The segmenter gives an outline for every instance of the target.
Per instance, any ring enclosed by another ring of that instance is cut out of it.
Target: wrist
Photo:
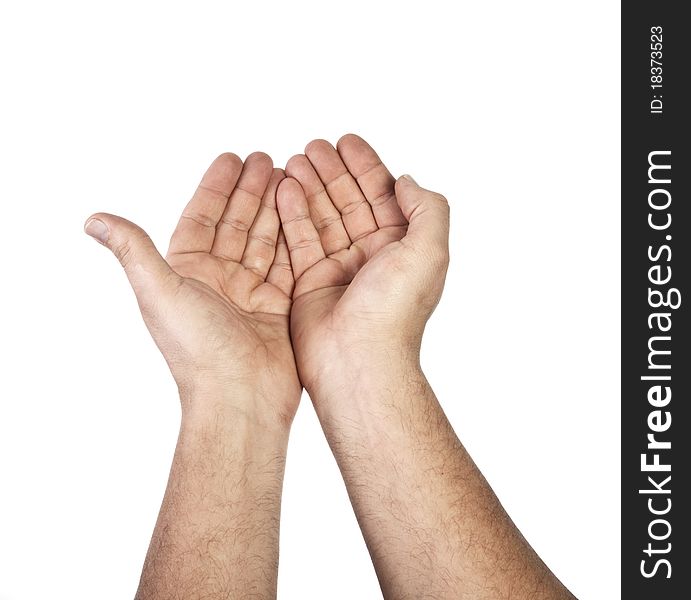
[[[235,431],[255,432],[261,439],[287,441],[293,416],[300,397],[300,388],[293,390],[291,385],[280,389],[278,386],[268,387],[258,382],[248,385],[212,379],[196,381],[179,389],[180,393],[182,420],[182,428],[197,429],[207,429],[214,426],[220,433],[231,433]]]
[[[323,362],[324,365],[306,388],[313,402],[320,419],[337,418],[338,415],[351,419],[363,419],[372,410],[377,410],[381,403],[391,403],[401,396],[405,387],[426,381],[420,365],[418,348],[413,345],[389,345],[383,343],[359,348],[350,346],[336,354],[337,359]]]

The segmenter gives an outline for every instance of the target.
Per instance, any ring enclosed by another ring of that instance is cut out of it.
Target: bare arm
[[[119,217],[99,212],[87,221],[86,231],[111,250],[121,262],[136,295],[145,322],[169,366],[180,391],[182,422],[168,485],[143,570],[137,598],[141,600],[180,598],[275,598],[276,592],[280,501],[289,428],[298,405],[301,390],[290,341],[289,322],[293,277],[276,209],[275,192],[283,175],[265,154],[254,153],[243,163],[236,155],[224,154],[214,161],[185,210],[172,237],[168,255],[164,261],[142,229]]]
[[[138,600],[165,598],[274,598],[276,594],[280,507],[288,428],[268,428],[227,409],[222,394],[228,394],[227,390],[216,396],[216,405],[211,408],[203,398],[204,408],[197,413],[184,415],[167,488],[145,563],[137,596]],[[252,392],[247,391],[247,400],[252,401]]]
[[[291,255],[296,282],[291,326],[299,374],[313,401],[324,430],[339,465],[386,598],[512,599],[568,598],[572,597],[524,540],[455,435],[419,366],[419,350],[424,327],[441,294],[448,261],[449,205],[443,197],[420,187],[408,176],[395,181],[372,148],[358,136],[347,135],[334,147],[324,140],[316,140],[286,165],[287,178],[278,189],[278,206]]]
[[[414,357],[390,356],[380,362],[370,357],[369,362],[381,366],[375,371],[365,366],[350,371],[354,376],[342,385],[343,394],[341,398],[326,396],[315,400],[320,420],[343,475],[351,500],[386,598],[471,598],[475,600],[495,598],[523,598],[540,599],[572,597],[546,567],[513,524],[482,475],[456,436]]]

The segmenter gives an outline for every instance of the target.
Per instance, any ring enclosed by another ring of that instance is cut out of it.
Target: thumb
[[[449,219],[449,206],[445,197],[440,194],[421,188],[410,175],[404,175],[396,181],[395,190],[397,201],[402,212],[409,223],[407,237],[417,242],[430,245],[448,253]]]
[[[105,213],[96,213],[87,220],[84,227],[86,233],[111,250],[123,267],[130,282],[139,300],[151,290],[157,287],[174,273],[155,247],[152,241],[145,231],[130,221],[117,216]]]

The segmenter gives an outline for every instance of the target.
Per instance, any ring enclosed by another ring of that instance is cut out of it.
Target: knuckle
[[[131,263],[133,252],[132,246],[129,240],[127,240],[118,243],[113,246],[113,253],[124,268],[127,269]]]
[[[450,262],[450,255],[448,247],[444,249],[441,258],[441,263],[445,271],[448,267]]]
[[[146,243],[150,242],[148,235],[142,230],[139,230],[120,241],[116,242],[112,248],[113,253],[126,270],[133,262],[137,253],[137,248],[144,246]]]
[[[449,204],[447,199],[444,195],[434,192],[432,195],[432,197],[435,201],[441,208],[445,208],[448,212],[449,206]]]
[[[436,243],[431,243],[426,249],[425,254],[426,260],[428,264],[434,272],[444,271],[447,269],[449,262],[449,251],[448,244]]]
[[[432,263],[435,269],[440,270],[444,270],[448,267],[449,261],[449,255],[448,248],[436,248],[432,253]]]

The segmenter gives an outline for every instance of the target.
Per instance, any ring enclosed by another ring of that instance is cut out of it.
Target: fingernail
[[[85,225],[84,229],[86,233],[101,243],[105,244],[108,238],[109,232],[108,228],[105,223],[98,219],[90,219]]]
[[[411,175],[407,174],[406,174],[402,176],[402,178],[416,185],[418,185],[417,183]]]

